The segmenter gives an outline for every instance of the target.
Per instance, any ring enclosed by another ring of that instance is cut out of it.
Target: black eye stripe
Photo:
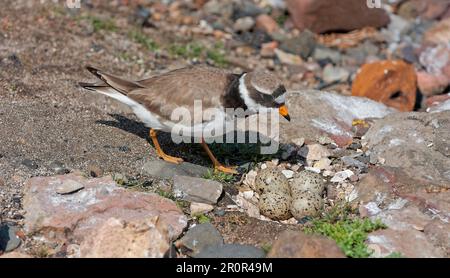
[[[284,85],[279,86],[276,90],[275,90],[273,94],[273,98],[276,98],[280,96],[285,93],[286,93],[286,89],[285,89]]]

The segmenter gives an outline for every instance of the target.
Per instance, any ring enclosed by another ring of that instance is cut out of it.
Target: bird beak
[[[280,115],[282,115],[286,120],[290,121],[291,119],[289,115],[287,107],[285,105],[281,105],[283,106],[279,107],[279,111]]]

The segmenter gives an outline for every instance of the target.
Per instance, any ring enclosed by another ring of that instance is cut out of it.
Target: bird
[[[290,117],[285,102],[287,90],[280,80],[272,73],[262,70],[257,70],[238,74],[219,68],[203,64],[197,64],[174,70],[141,80],[131,80],[117,76],[91,66],[86,66],[87,70],[100,80],[95,83],[89,83],[79,82],[80,86],[88,91],[103,94],[129,106],[137,117],[146,127],[150,128],[149,135],[159,157],[165,161],[177,164],[182,163],[184,159],[167,155],[162,149],[157,136],[158,132],[170,132],[177,123],[171,119],[172,112],[179,107],[194,113],[194,100],[201,100],[202,109],[215,108],[222,112],[225,108],[242,109],[249,115],[276,108],[281,116],[290,121]],[[237,174],[236,168],[226,167],[217,160],[202,136],[200,143],[212,162],[215,170],[230,174]],[[215,119],[209,121],[203,119],[197,127],[201,128],[212,127],[216,125],[215,121],[224,119]],[[192,128],[194,124],[186,124],[185,128]],[[222,118],[233,117],[223,113]]]

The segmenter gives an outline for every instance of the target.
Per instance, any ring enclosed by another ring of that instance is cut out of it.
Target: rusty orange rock
[[[414,108],[416,100],[417,78],[414,67],[401,60],[390,60],[386,61],[382,61],[366,64],[361,68],[352,85],[352,95],[357,96],[366,97],[383,103],[388,106],[393,107],[401,111],[412,111]]]

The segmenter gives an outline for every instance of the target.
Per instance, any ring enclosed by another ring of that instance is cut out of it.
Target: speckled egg
[[[271,192],[281,192],[287,195],[290,195],[290,191],[288,179],[285,176],[279,169],[275,168],[266,168],[258,173],[255,180],[255,190],[260,194]]]
[[[319,174],[308,171],[302,171],[294,175],[291,181],[290,186],[291,193],[294,198],[300,194],[305,191],[309,191],[318,195],[322,194],[325,188],[325,183],[321,175]]]
[[[286,220],[292,217],[290,210],[291,202],[292,204],[292,199],[290,195],[279,192],[270,191],[265,193],[260,196],[259,204],[258,204],[261,214],[273,220]]]
[[[299,220],[307,216],[315,217],[319,214],[323,207],[323,201],[322,197],[318,194],[309,191],[305,191],[298,194],[293,200],[291,206],[291,212],[294,217]]]

